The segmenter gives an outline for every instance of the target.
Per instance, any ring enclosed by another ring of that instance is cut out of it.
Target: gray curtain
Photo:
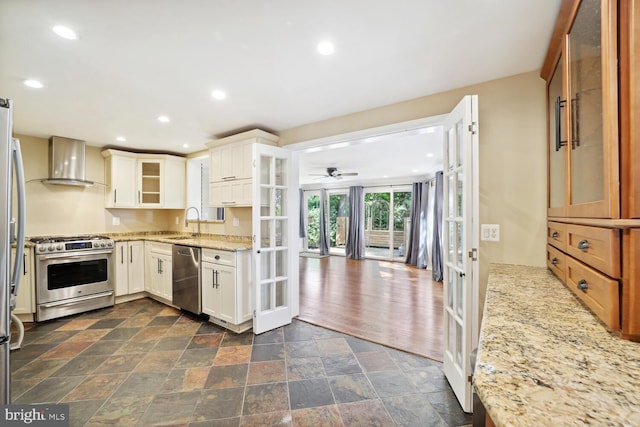
[[[326,189],[322,189],[320,192],[320,207],[319,230],[319,237],[320,255],[329,255],[328,238],[327,215],[326,212]]]
[[[405,263],[412,265],[422,269],[427,268],[428,259],[427,254],[427,241],[426,237],[427,229],[427,218],[429,198],[429,184],[419,182],[413,184],[412,193],[411,223],[409,231],[410,235]]]
[[[436,173],[435,184],[434,214],[433,231],[432,253],[433,260],[432,275],[433,279],[439,282],[443,280],[443,266],[442,231],[442,218],[443,190],[443,172],[441,171]]]
[[[346,257],[358,260],[364,259],[365,246],[364,237],[364,192],[362,186],[353,186],[349,188],[349,203],[350,207],[349,218],[349,226],[346,243]]]
[[[303,189],[299,189],[299,206],[300,210],[299,227],[299,237],[301,238],[305,238],[306,236],[306,222],[305,218],[304,199],[304,191]]]

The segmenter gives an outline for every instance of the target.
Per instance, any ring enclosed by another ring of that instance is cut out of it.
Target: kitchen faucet
[[[200,224],[200,214],[196,206],[191,206],[186,209],[185,214],[185,227],[188,227],[189,224],[188,215],[189,210],[194,209],[195,209],[198,223],[197,224],[197,232],[195,235],[199,237],[200,235],[201,237]]]

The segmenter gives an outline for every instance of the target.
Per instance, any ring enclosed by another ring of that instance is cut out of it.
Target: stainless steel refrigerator
[[[10,404],[10,351],[11,311],[15,306],[15,300],[18,290],[22,268],[24,248],[25,208],[25,194],[24,175],[19,140],[12,138],[12,115],[13,105],[11,100],[0,98],[0,273],[0,405]],[[11,247],[13,243],[16,247],[16,255],[12,264],[11,260]],[[14,187],[16,192],[14,198]]]

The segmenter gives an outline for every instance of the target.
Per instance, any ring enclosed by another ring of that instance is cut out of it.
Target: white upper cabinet
[[[210,185],[209,198],[210,206],[218,207],[241,206],[252,206],[252,183],[254,166],[253,161],[253,148],[255,144],[276,145],[279,137],[257,129],[214,141],[207,144],[209,148],[209,181]]]
[[[105,207],[110,208],[152,208],[181,209],[185,208],[186,162],[185,158],[168,155],[141,154],[109,149],[102,152],[105,159],[105,177],[107,185]]]

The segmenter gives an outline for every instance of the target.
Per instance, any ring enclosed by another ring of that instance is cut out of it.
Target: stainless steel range
[[[36,266],[36,321],[42,321],[114,305],[114,291],[112,254],[114,250],[114,240],[101,236],[75,236],[73,237],[48,237],[30,238],[31,242],[35,243]]]

